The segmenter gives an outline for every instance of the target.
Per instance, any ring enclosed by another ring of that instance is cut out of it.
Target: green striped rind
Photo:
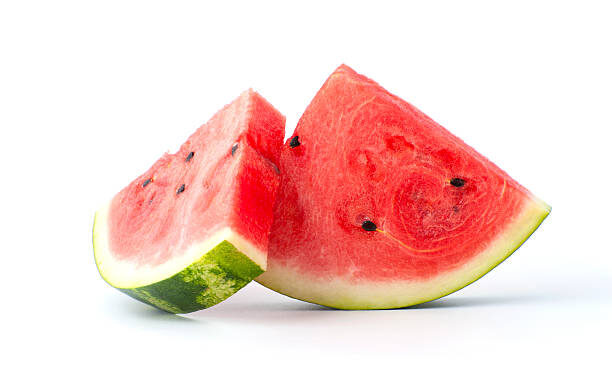
[[[173,276],[161,281],[145,286],[128,289],[116,288],[124,293],[138,300],[171,313],[188,313],[210,307],[228,298],[256,277],[263,273],[262,269],[228,241],[223,241],[197,261]]]

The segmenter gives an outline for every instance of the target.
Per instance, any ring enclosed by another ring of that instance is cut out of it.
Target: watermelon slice
[[[145,173],[131,183],[114,197],[111,202],[96,213],[93,234],[95,259],[101,276],[112,286],[141,301],[172,313],[186,313],[206,308],[223,301],[265,270],[268,239],[272,218],[274,201],[279,180],[277,165],[284,136],[284,117],[259,95],[249,90],[219,112],[206,124],[201,127],[182,145],[177,153],[164,155]]]
[[[298,299],[343,309],[374,309],[403,307],[433,300],[458,290],[478,279],[514,252],[534,231],[549,213],[550,208],[491,162],[411,105],[386,91],[376,83],[342,65],[326,81],[301,118],[293,135],[284,146],[280,159],[281,180],[276,204],[268,254],[268,270],[256,280],[271,289]]]

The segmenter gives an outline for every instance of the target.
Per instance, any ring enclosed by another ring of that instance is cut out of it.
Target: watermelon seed
[[[147,186],[148,184],[152,182],[152,179],[150,178],[148,179],[147,180],[143,182],[142,186],[143,188]]]
[[[450,184],[456,187],[460,187],[464,186],[465,182],[466,181],[460,178],[454,178],[450,180]]]
[[[237,143],[233,145],[231,149],[231,154],[233,157],[235,153],[238,148],[238,144]]]
[[[185,160],[185,162],[189,162],[193,157],[194,156],[194,152],[193,151],[189,153]]]
[[[366,231],[376,231],[377,229],[377,227],[372,221],[368,220],[364,220],[362,224],[362,228]]]
[[[300,146],[300,143],[298,139],[299,138],[298,136],[294,136],[291,140],[290,143],[290,147],[293,148]]]
[[[183,192],[184,192],[185,188],[185,184],[182,184],[178,189],[176,194],[178,195],[179,194]]]

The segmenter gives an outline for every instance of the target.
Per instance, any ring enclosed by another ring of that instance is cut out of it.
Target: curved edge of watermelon
[[[520,215],[483,251],[473,259],[459,268],[423,282],[414,281],[394,282],[369,282],[361,284],[338,278],[334,280],[320,280],[312,279],[296,270],[285,266],[276,265],[274,272],[264,273],[255,280],[264,286],[293,298],[334,308],[356,310],[402,308],[429,302],[451,294],[478,280],[501,263],[516,251],[537,229],[551,211],[551,206],[534,197],[526,203]]]
[[[108,241],[106,220],[110,204],[95,213],[93,232],[94,257],[101,277],[110,285],[122,292],[138,300],[171,313],[188,313],[207,308],[221,302],[239,290],[255,278],[263,273],[266,267],[266,255],[230,228],[222,228],[203,242],[190,247],[183,255],[154,268],[140,267],[136,273],[134,264],[116,260],[111,256]]]

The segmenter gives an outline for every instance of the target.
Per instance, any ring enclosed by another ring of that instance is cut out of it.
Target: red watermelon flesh
[[[494,164],[414,107],[346,66],[341,66],[329,77],[301,118],[293,135],[283,148],[280,159],[281,180],[275,210],[268,257],[268,271],[257,279],[262,284],[292,297],[338,308],[394,308],[421,303],[443,296],[461,288],[482,276],[518,248],[549,213],[550,208]]]
[[[201,127],[173,154],[165,154],[154,165],[115,196],[109,204],[97,213],[94,244],[97,263],[102,276],[112,285],[125,291],[141,288],[135,297],[162,308],[170,303],[169,311],[186,312],[210,306],[210,301],[220,302],[213,298],[197,305],[195,298],[203,300],[202,293],[215,292],[211,277],[224,273],[224,280],[213,279],[220,291],[216,297],[227,294],[248,278],[232,274],[246,264],[253,269],[265,270],[268,238],[271,225],[273,204],[279,180],[277,165],[284,135],[284,117],[257,93],[249,90],[219,112],[206,124]],[[191,266],[191,270],[178,282],[161,287],[155,283],[172,277]],[[198,274],[199,292],[192,283],[184,282],[205,267],[213,272]],[[183,292],[176,292],[177,288],[195,289],[192,295],[177,297]],[[222,243],[232,245],[217,249],[214,256],[208,253]],[[250,271],[241,276],[257,276]],[[242,253],[246,258],[241,258],[236,252]],[[201,260],[208,254],[207,262]]]

